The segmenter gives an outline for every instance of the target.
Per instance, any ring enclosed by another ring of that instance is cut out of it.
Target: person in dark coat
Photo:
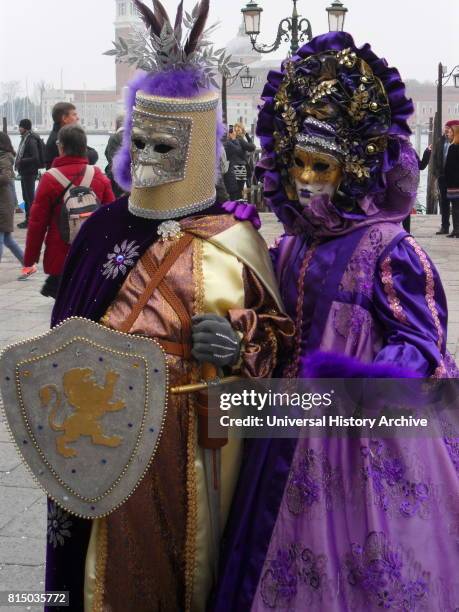
[[[48,276],[41,293],[48,297],[56,297],[60,277],[70,246],[62,239],[58,225],[58,221],[62,205],[63,186],[47,171],[41,179],[32,208],[25,249],[24,262],[26,266],[30,266],[38,262],[43,243],[45,243],[43,262],[44,271]],[[76,125],[67,125],[59,131],[59,147],[61,154],[52,164],[75,185],[79,185],[83,177],[88,161],[86,154],[87,140],[83,129]],[[95,174],[90,187],[102,204],[108,204],[115,200],[109,180],[99,168],[95,166]]]
[[[53,124],[53,128],[48,138],[45,149],[45,153],[46,169],[52,168],[53,160],[59,156],[57,141],[57,136],[60,129],[66,125],[75,124],[79,122],[79,117],[76,108],[72,103],[66,102],[60,102],[55,104],[52,111]],[[98,160],[98,154],[96,150],[91,147],[87,146],[87,153],[86,153],[90,165],[95,165]]]
[[[248,174],[247,170],[248,158],[248,154],[254,152],[256,147],[247,134],[240,128],[240,124],[236,124],[233,129],[230,125],[227,139],[224,143],[224,147],[229,165],[229,169],[224,178],[226,188],[232,201],[242,199],[243,189],[247,180]]]
[[[430,161],[432,149],[432,145],[429,145],[424,151],[422,158],[418,161],[419,168],[421,171],[426,169],[428,166]],[[417,211],[413,207],[413,211],[407,216],[403,222],[403,227],[409,234],[411,230],[411,214],[413,214]]]
[[[428,166],[430,162],[432,151],[432,145],[429,145],[424,151],[422,158],[419,161],[419,168],[421,171],[425,170]]]
[[[14,167],[21,177],[21,183],[22,195],[25,205],[25,213],[26,217],[24,221],[18,224],[19,228],[27,228],[30,213],[30,209],[35,195],[35,184],[38,177],[38,170],[40,166],[40,155],[38,146],[37,137],[32,131],[32,122],[28,119],[22,119],[19,123],[19,131],[21,135],[21,139],[18,150]]]
[[[449,232],[451,208],[450,202],[447,196],[447,191],[445,173],[445,166],[449,147],[453,137],[452,129],[455,125],[459,125],[459,120],[452,120],[445,123],[443,135],[436,141],[433,151],[433,173],[437,180],[439,195],[439,203],[441,215],[441,228],[435,233],[438,235],[447,235]]]
[[[16,205],[16,200],[14,190],[14,160],[16,153],[7,134],[0,132],[0,262],[2,258],[4,246],[8,248],[20,263],[23,264],[23,251],[12,235],[14,230],[14,213]],[[32,267],[26,277],[36,271],[36,267]]]
[[[445,179],[448,199],[451,203],[453,229],[451,233],[446,236],[449,238],[459,238],[459,125],[454,125],[452,129],[453,135],[452,143],[450,145],[448,149],[445,166]]]
[[[113,191],[117,199],[123,195],[124,191],[116,182],[113,175],[112,164],[113,166],[113,160],[116,154],[122,145],[124,128],[123,125],[125,116],[121,115],[116,118],[116,129],[115,133],[111,134],[105,150],[105,154],[108,164],[105,169],[105,173],[111,182]]]

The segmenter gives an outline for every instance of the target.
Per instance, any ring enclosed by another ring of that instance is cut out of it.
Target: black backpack
[[[42,169],[46,167],[46,161],[45,150],[46,146],[43,140],[38,134],[34,133],[32,133],[33,138],[34,137],[37,144],[38,154],[38,163],[39,161],[38,169]]]

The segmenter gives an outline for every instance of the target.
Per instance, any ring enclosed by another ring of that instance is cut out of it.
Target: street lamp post
[[[306,18],[302,18],[297,9],[297,4],[298,0],[293,0],[293,9],[291,18],[284,18],[279,24],[276,39],[271,45],[257,44],[257,38],[261,30],[261,14],[263,10],[256,2],[249,0],[246,6],[241,9],[244,18],[245,32],[250,38],[252,48],[259,53],[270,53],[276,51],[280,46],[282,42],[290,42],[290,52],[293,56],[298,50],[300,43],[311,40],[312,36],[312,29],[310,21]],[[342,31],[347,10],[339,0],[334,0],[331,6],[327,8],[330,31]]]
[[[448,72],[446,67],[440,61],[438,68],[437,91],[437,114],[436,118],[437,122],[437,136],[441,134],[442,127],[443,93],[443,86],[447,84],[453,76],[454,86],[455,88],[459,88],[459,65],[456,65],[452,70]]]
[[[300,16],[297,10],[297,0],[293,0],[293,9],[291,18],[284,18],[279,24],[276,40],[271,45],[257,44],[257,38],[260,33],[261,12],[264,10],[254,2],[249,1],[245,7],[241,9],[244,19],[245,30],[250,39],[253,49],[259,53],[270,53],[275,51],[280,47],[281,43],[290,41],[290,50],[293,55],[298,50],[300,42],[312,40],[312,28],[309,20]]]
[[[329,30],[330,32],[335,31],[343,31],[346,14],[349,10],[338,0],[334,0],[331,5],[326,9],[328,14]]]
[[[227,90],[237,79],[240,74],[241,85],[243,89],[252,89],[255,82],[255,77],[251,74],[248,66],[242,66],[236,74],[232,75],[229,73],[222,73],[222,86],[221,90],[222,100],[222,110],[223,122],[226,126],[228,120],[227,99]],[[242,70],[246,71],[241,75]]]
[[[459,87],[459,65],[455,66],[449,73],[446,67],[440,62],[438,66],[438,75],[436,83],[437,87],[437,104],[436,111],[433,123],[432,137],[433,147],[438,146],[443,130],[443,119],[442,115],[443,107],[443,85],[447,84],[453,76],[455,87]],[[426,205],[426,214],[433,214],[437,213],[438,195],[436,181],[433,175],[432,167],[429,168]]]

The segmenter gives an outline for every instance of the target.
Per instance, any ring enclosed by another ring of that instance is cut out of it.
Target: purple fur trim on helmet
[[[367,364],[363,363],[356,359],[340,354],[329,352],[323,352],[317,351],[301,358],[300,363],[298,377],[303,378],[392,378],[396,379],[403,378],[420,378],[419,374],[413,371],[390,364],[377,363]]]
[[[130,149],[131,145],[132,115],[137,92],[141,91],[147,94],[175,98],[194,98],[207,92],[198,86],[199,76],[199,70],[174,70],[167,72],[154,74],[138,71],[127,85],[125,101],[126,117],[124,124],[123,141],[122,146],[113,160],[113,171],[116,182],[125,190],[129,192],[132,186],[131,163]],[[221,111],[219,108],[217,120],[217,144],[216,151],[217,167],[220,167],[218,162],[220,158],[224,128],[221,118]]]
[[[112,164],[112,169],[116,182],[127,192],[131,192],[132,183],[131,166],[130,143],[126,143],[123,135],[123,144],[115,155]]]
[[[386,60],[377,57],[367,44],[358,49],[349,33],[335,32],[317,37],[302,47],[290,61],[295,62],[319,53],[349,48],[370,65],[374,73],[382,82],[388,97],[390,108],[390,125],[375,134],[388,135],[389,143],[386,151],[370,160],[370,179],[362,184],[350,178],[342,181],[340,188],[342,195],[341,202],[337,202],[337,208],[353,208],[361,217],[354,222],[372,223],[383,220],[399,221],[409,214],[415,200],[416,190],[415,185],[419,173],[411,159],[416,157],[408,140],[411,131],[406,121],[413,112],[413,103],[405,97],[405,87],[397,70],[388,66]],[[262,157],[256,168],[256,176],[264,182],[264,194],[268,205],[289,231],[295,233],[302,232],[301,221],[302,210],[297,201],[290,201],[287,197],[281,178],[281,172],[285,172],[275,150],[274,132],[281,132],[286,128],[279,112],[275,107],[275,98],[286,72],[286,65],[284,61],[280,71],[270,71],[262,96],[264,103],[260,111],[257,126],[257,131],[263,151]],[[404,187],[411,184],[407,192],[403,191],[403,197],[398,197],[397,188],[400,176],[394,179],[394,174],[401,174],[398,170],[407,159],[409,163],[411,176],[406,176],[403,181]],[[365,134],[371,135],[372,125],[364,125]],[[350,231],[347,226],[344,231]]]

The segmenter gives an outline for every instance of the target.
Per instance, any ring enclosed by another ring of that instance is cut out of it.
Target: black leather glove
[[[238,335],[233,329],[227,319],[216,314],[206,313],[208,314],[196,315],[192,320],[192,343],[193,345],[192,354],[197,361],[211,363],[219,367],[235,365],[239,359],[241,347],[241,341]]]

